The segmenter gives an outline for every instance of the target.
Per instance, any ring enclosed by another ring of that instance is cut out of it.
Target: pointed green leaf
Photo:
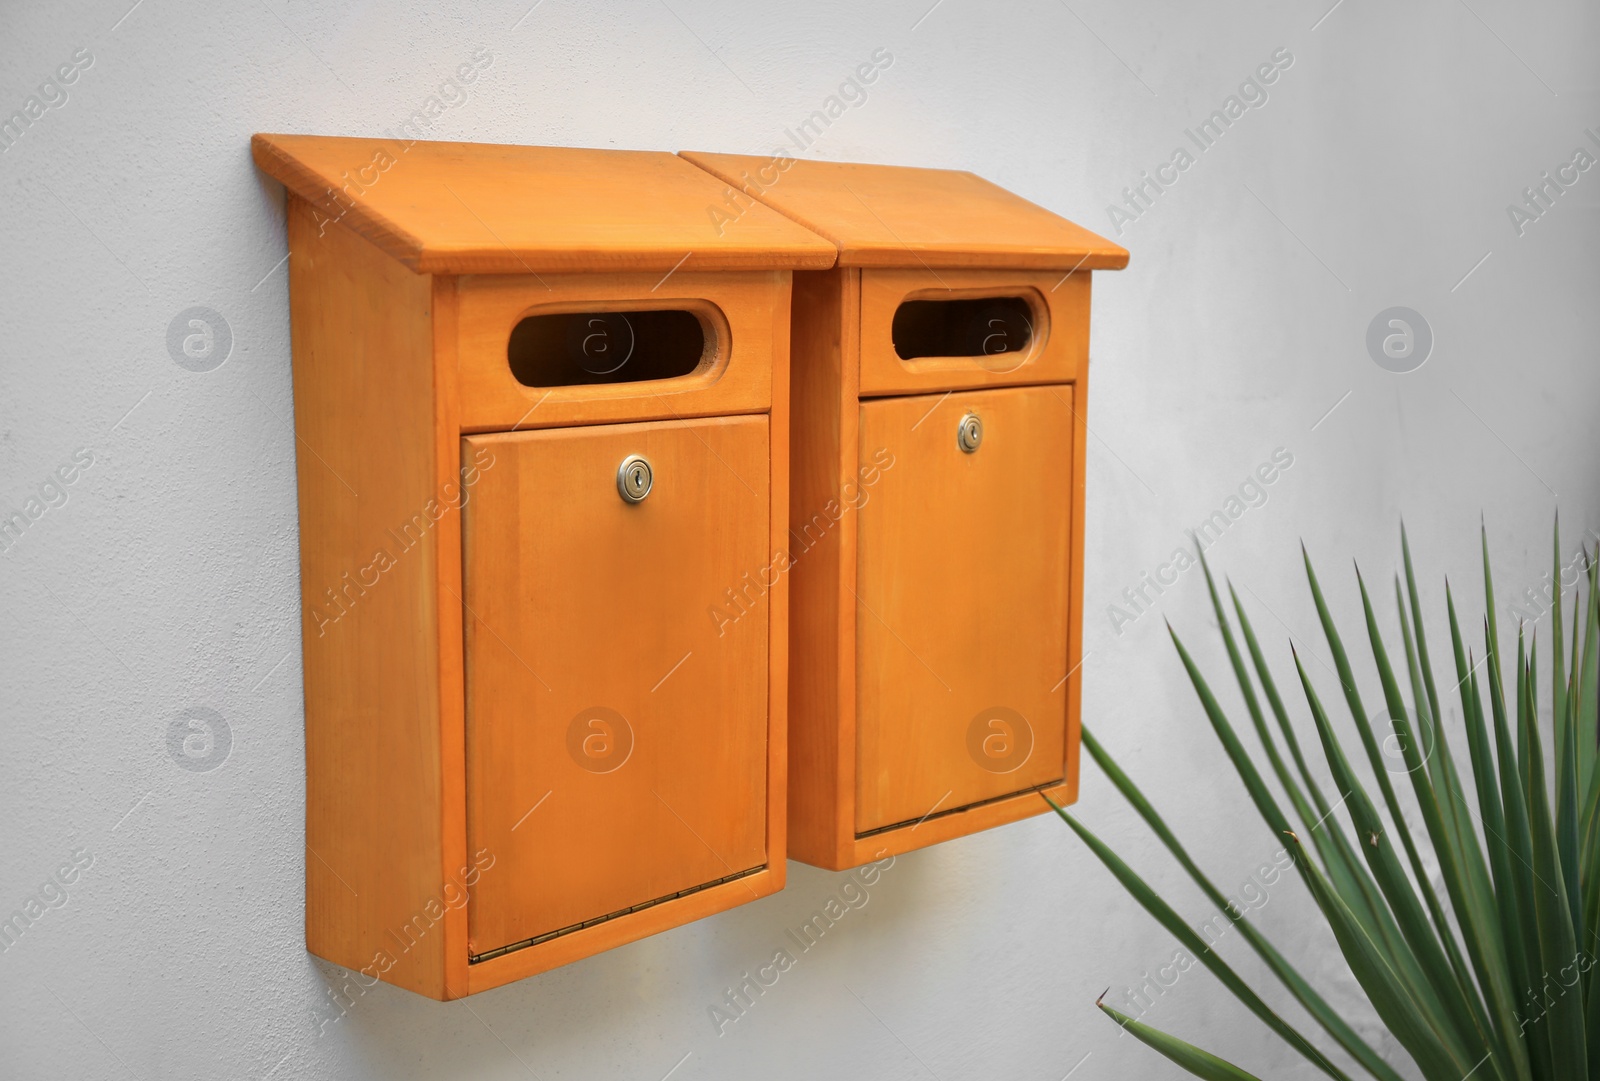
[[[1544,772],[1542,744],[1539,736],[1534,691],[1535,644],[1527,668],[1520,671],[1519,717],[1529,751],[1521,766],[1533,844],[1533,866],[1539,883],[1535,891],[1535,912],[1545,976],[1550,977],[1577,958],[1577,938],[1565,892],[1565,877],[1560,864]],[[1554,1067],[1559,1077],[1583,1078],[1587,1076],[1587,1058],[1582,1003],[1572,994],[1557,995],[1545,1026],[1549,1033]]]
[[[1471,653],[1465,650],[1452,595],[1447,582],[1446,599],[1457,680],[1475,782],[1479,813],[1493,882],[1492,890],[1480,885],[1487,894],[1485,900],[1494,910],[1499,931],[1493,940],[1504,958],[1512,994],[1512,1012],[1520,1023],[1524,1016],[1517,1002],[1516,991],[1530,983],[1522,936],[1522,920],[1513,879],[1493,755],[1489,743],[1478,681]],[[1513,1054],[1517,1054],[1519,1077],[1529,1068],[1523,1041],[1512,1037]],[[1509,1036],[1510,1022],[1502,1018],[1501,1026]],[[1465,795],[1458,793],[1463,809],[1467,809]]]
[[[1488,653],[1491,663],[1499,665],[1501,657],[1497,628],[1498,618],[1495,603],[1492,577],[1487,539],[1486,524],[1480,520],[1480,530],[1482,557],[1488,641]]]
[[[1553,605],[1552,610],[1552,680],[1555,768],[1558,779],[1565,770],[1568,748],[1567,738],[1570,721],[1566,707],[1567,691],[1566,678],[1563,668],[1564,654],[1563,641],[1564,623],[1562,613],[1563,592],[1561,578],[1559,531],[1559,511],[1556,511],[1553,531],[1552,580]],[[1560,814],[1562,793],[1557,782],[1557,809]]]
[[[1596,545],[1595,559],[1585,557],[1587,580],[1587,602],[1584,613],[1585,626],[1577,709],[1578,721],[1576,739],[1579,749],[1579,783],[1585,790],[1600,774],[1600,544]],[[1591,814],[1596,804],[1592,802],[1587,805]]]
[[[1494,655],[1496,644],[1492,619],[1485,618],[1485,642],[1490,655],[1486,660],[1496,744],[1496,756],[1504,820],[1504,844],[1508,856],[1516,907],[1521,917],[1516,932],[1521,941],[1521,951],[1526,960],[1526,976],[1530,982],[1543,975],[1542,956],[1535,918],[1535,880],[1528,812],[1516,755],[1508,725],[1505,695],[1500,676],[1500,663]],[[1527,1043],[1537,1078],[1552,1078],[1554,1068],[1548,1033],[1533,1012],[1524,1007]],[[1523,665],[1519,636],[1518,672]],[[1525,983],[1524,994],[1532,995],[1532,987]]]
[[[1297,1000],[1329,1034],[1344,1049],[1375,1077],[1388,1081],[1401,1081],[1400,1077],[1326,1002],[1260,932],[1227,898],[1204,873],[1143,793],[1101,745],[1086,725],[1081,728],[1082,745],[1214,905],[1228,915],[1245,939]]]
[[[1277,749],[1275,740],[1267,726],[1250,677],[1233,636],[1227,615],[1219,595],[1203,549],[1197,542],[1196,549],[1227,654],[1249,714],[1274,774],[1283,788],[1301,821],[1307,824],[1317,819],[1294,778],[1287,769]]]
[[[1334,660],[1339,679],[1369,763],[1416,880],[1416,887],[1430,913],[1442,912],[1409,829],[1372,731],[1368,715],[1362,702],[1344,646],[1325,601],[1309,557],[1302,544],[1303,559],[1314,603]],[[1407,913],[1397,906],[1394,914],[1424,969],[1428,969],[1430,955],[1439,951],[1440,947],[1432,932],[1423,936],[1424,927],[1408,926]],[[1470,1029],[1464,1004],[1457,994],[1455,1007],[1448,1011],[1455,1022],[1469,1025],[1461,1033],[1464,1038]],[[1392,908],[1398,904],[1395,884],[1385,885],[1375,866],[1373,872]],[[1403,893],[1416,901],[1408,884]],[[1431,948],[1419,936],[1433,941]]]
[[[1479,1033],[1490,1042],[1496,1053],[1496,1066],[1508,1076],[1527,1077],[1528,1069],[1520,1039],[1513,1036],[1516,1026],[1514,995],[1503,952],[1498,945],[1498,931],[1476,834],[1468,821],[1444,726],[1436,720],[1437,697],[1431,678],[1420,675],[1422,652],[1417,643],[1423,633],[1420,615],[1413,606],[1408,622],[1407,601],[1396,579],[1396,599],[1416,714],[1416,730],[1421,744],[1408,759],[1415,790],[1423,806],[1444,882],[1471,966],[1469,974],[1452,950],[1463,994]],[[1448,945],[1455,946],[1447,921],[1442,929]],[[1414,602],[1417,594],[1413,577],[1408,594]],[[1412,574],[1407,551],[1407,573]]]
[[[1163,899],[1101,840],[1053,801],[1049,801],[1057,813],[1090,848],[1130,895],[1165,928],[1238,999],[1281,1038],[1330,1077],[1349,1081],[1348,1075],[1338,1068],[1293,1027],[1277,1015],[1200,937],[1167,902]]]
[[[1308,872],[1307,879],[1315,899],[1334,933],[1348,964],[1386,1026],[1412,1057],[1428,1081],[1461,1081],[1471,1067],[1437,1024],[1429,1020],[1421,1003],[1410,996],[1383,954],[1365,934],[1310,860],[1303,860]]]
[[[1455,995],[1455,981],[1397,855],[1382,818],[1347,759],[1308,675],[1296,652],[1294,660],[1332,774],[1345,795],[1345,805],[1362,840],[1362,851],[1405,937],[1407,949],[1386,953],[1386,963],[1394,972],[1430,1029],[1438,1033],[1438,1038],[1459,1047],[1477,1046],[1469,1024],[1463,1027],[1445,1004],[1445,994]]]
[[[1441,949],[1445,967],[1433,975],[1433,981],[1464,1048],[1489,1039],[1487,1017],[1448,921],[1434,891],[1404,817],[1397,814],[1392,822],[1411,859],[1417,890],[1427,908],[1439,945],[1413,940],[1413,945],[1426,970],[1437,961],[1431,950]],[[1422,741],[1410,719],[1379,631],[1369,595],[1358,571],[1357,576],[1371,646],[1388,712],[1427,831],[1447,882],[1453,877],[1451,841],[1445,831],[1436,798],[1422,760]]]
[[[1437,719],[1442,717],[1423,625],[1417,587],[1407,535],[1402,522],[1401,533],[1403,562],[1415,628],[1415,635],[1420,666],[1425,682],[1431,717]]]
[[[1230,586],[1230,593],[1253,664],[1298,770],[1317,811],[1317,819],[1307,821],[1308,831],[1334,888],[1345,900],[1368,933],[1386,949],[1397,950],[1404,948],[1398,931],[1364,862],[1358,859],[1333,806],[1327,801],[1310,769],[1240,599]]]
[[[1270,792],[1200,671],[1177,635],[1169,625],[1169,634],[1217,736],[1268,828],[1275,838],[1293,826]]]
[[[1206,1081],[1261,1081],[1256,1076],[1212,1054],[1152,1027],[1127,1017],[1101,1001],[1096,1001],[1097,1007],[1135,1037],[1175,1063],[1189,1073]]]

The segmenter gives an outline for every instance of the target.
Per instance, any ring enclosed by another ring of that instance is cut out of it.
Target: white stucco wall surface
[[[0,954],[0,1075],[7,1078],[500,1079],[968,1078],[1049,1081],[1180,1076],[1092,1008],[1103,989],[1120,1009],[1147,975],[1165,984],[1141,1016],[1272,1078],[1318,1077],[1202,972],[1173,969],[1175,947],[1059,821],[1046,816],[898,858],[825,935],[729,1024],[711,1009],[851,878],[792,864],[782,894],[464,1002],[441,1004],[383,985],[333,1006],[346,973],[305,953],[303,702],[284,191],[251,165],[254,131],[378,136],[439,98],[429,132],[440,140],[770,153],[879,49],[893,59],[800,156],[969,169],[1129,247],[1131,267],[1094,279],[1083,715],[1226,888],[1255,898],[1255,919],[1369,1033],[1353,984],[1298,883],[1246,886],[1280,845],[1249,807],[1190,690],[1163,621],[1181,632],[1243,725],[1199,571],[1173,569],[1189,529],[1223,512],[1208,558],[1232,579],[1288,689],[1292,636],[1329,702],[1338,695],[1298,561],[1305,541],[1352,643],[1362,639],[1352,557],[1371,582],[1391,642],[1401,517],[1409,529],[1445,686],[1444,574],[1474,627],[1483,601],[1477,551],[1480,514],[1495,556],[1504,633],[1549,572],[1551,516],[1561,510],[1564,559],[1600,530],[1599,311],[1600,151],[1599,15],[1579,0],[1176,2],[910,0],[773,4],[690,0],[215,5],[188,0],[66,0],[0,12],[0,404],[0,516],[24,515],[0,555],[0,914],[37,912]],[[1078,812],[1198,926],[1214,914],[1087,759]],[[209,308],[228,347],[221,364],[180,364],[168,334],[180,312]],[[212,710],[227,747],[173,749],[169,731],[192,710]],[[1369,326],[1396,307],[1427,354],[1369,348]],[[1277,1003],[1287,1001],[1236,940],[1218,948]],[[1220,138],[1191,137],[1215,110],[1236,113]],[[470,88],[449,81],[475,53],[490,60]],[[1130,206],[1123,189],[1165,175]]]

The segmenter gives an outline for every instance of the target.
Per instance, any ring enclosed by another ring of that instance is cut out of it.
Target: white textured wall
[[[443,1005],[379,986],[319,1030],[340,973],[302,949],[302,708],[283,192],[252,169],[247,138],[257,130],[375,136],[412,113],[481,46],[493,63],[433,130],[449,140],[766,152],[879,47],[894,63],[810,151],[820,157],[972,169],[1096,230],[1111,231],[1107,208],[1280,48],[1294,59],[1255,107],[1121,234],[1133,266],[1096,281],[1084,712],[1232,890],[1277,847],[1244,805],[1164,638],[1164,614],[1223,679],[1199,577],[1190,572],[1118,635],[1107,611],[1280,446],[1294,461],[1211,549],[1217,567],[1236,575],[1275,657],[1288,630],[1324,659],[1296,564],[1304,537],[1348,618],[1354,555],[1386,599],[1404,513],[1437,610],[1446,569],[1477,609],[1476,528],[1483,511],[1506,591],[1536,584],[1548,566],[1550,513],[1559,504],[1570,532],[1597,528],[1597,171],[1587,172],[1519,237],[1505,208],[1600,129],[1596,11],[1578,0],[1236,3],[825,3],[488,4],[470,17],[413,1],[332,8],[285,0],[230,6],[175,0],[72,2],[7,7],[0,36],[0,111],[45,110],[1,157],[0,513],[42,512],[0,556],[0,914],[32,904],[41,915],[0,958],[0,1076],[94,1078],[663,1078],[1015,1078],[1033,1081],[1175,1075],[1091,1008],[1169,960],[1174,949],[1057,821],[1039,819],[899,858],[849,915],[720,1037],[707,1008],[846,880],[795,864],[780,896],[462,1003]],[[1145,1016],[1275,1077],[1312,1077],[1201,972],[1185,973]],[[1210,915],[1088,764],[1080,810],[1198,922]],[[1276,886],[1259,917],[1341,1003],[1350,993],[1297,885]],[[1392,305],[1422,312],[1437,342],[1423,368],[1393,375],[1367,355],[1367,323]],[[175,315],[197,305],[218,312],[233,340],[221,367],[176,364],[166,338]],[[225,759],[211,770],[179,769],[168,743],[172,723],[197,707],[217,711],[232,735]],[[47,883],[75,852],[86,863],[62,898]],[[55,108],[39,85],[64,64],[73,80]]]

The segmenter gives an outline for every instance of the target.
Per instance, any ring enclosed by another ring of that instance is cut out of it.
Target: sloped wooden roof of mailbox
[[[1120,270],[1129,263],[1126,249],[968,171],[790,159],[684,151],[683,157],[835,243],[838,251],[837,265],[845,267],[890,267]]]
[[[835,264],[836,249],[766,206],[750,206],[730,225],[725,186],[704,171],[671,153],[273,134],[258,134],[251,139],[255,164],[315,207],[320,217],[347,226],[414,271],[432,274],[519,274],[562,271],[733,270],[826,268]]]

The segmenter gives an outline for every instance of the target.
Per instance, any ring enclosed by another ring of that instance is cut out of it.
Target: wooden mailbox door
[[[862,464],[894,456],[859,513],[857,559],[857,833],[866,833],[1040,786],[1063,777],[1073,434],[1072,388],[1064,384],[873,400],[860,403],[859,453]],[[969,454],[958,441],[958,428],[970,413],[981,421],[981,442]]]
[[[769,627],[765,599],[750,592],[734,610],[725,594],[769,563],[769,426],[765,415],[473,436],[464,439],[463,462],[482,463],[467,495],[463,523],[468,829],[469,851],[494,857],[474,888],[469,914],[470,951],[474,956],[625,911],[765,865]],[[618,487],[618,467],[631,454],[647,457],[654,477],[648,494],[638,503],[625,502]]]

